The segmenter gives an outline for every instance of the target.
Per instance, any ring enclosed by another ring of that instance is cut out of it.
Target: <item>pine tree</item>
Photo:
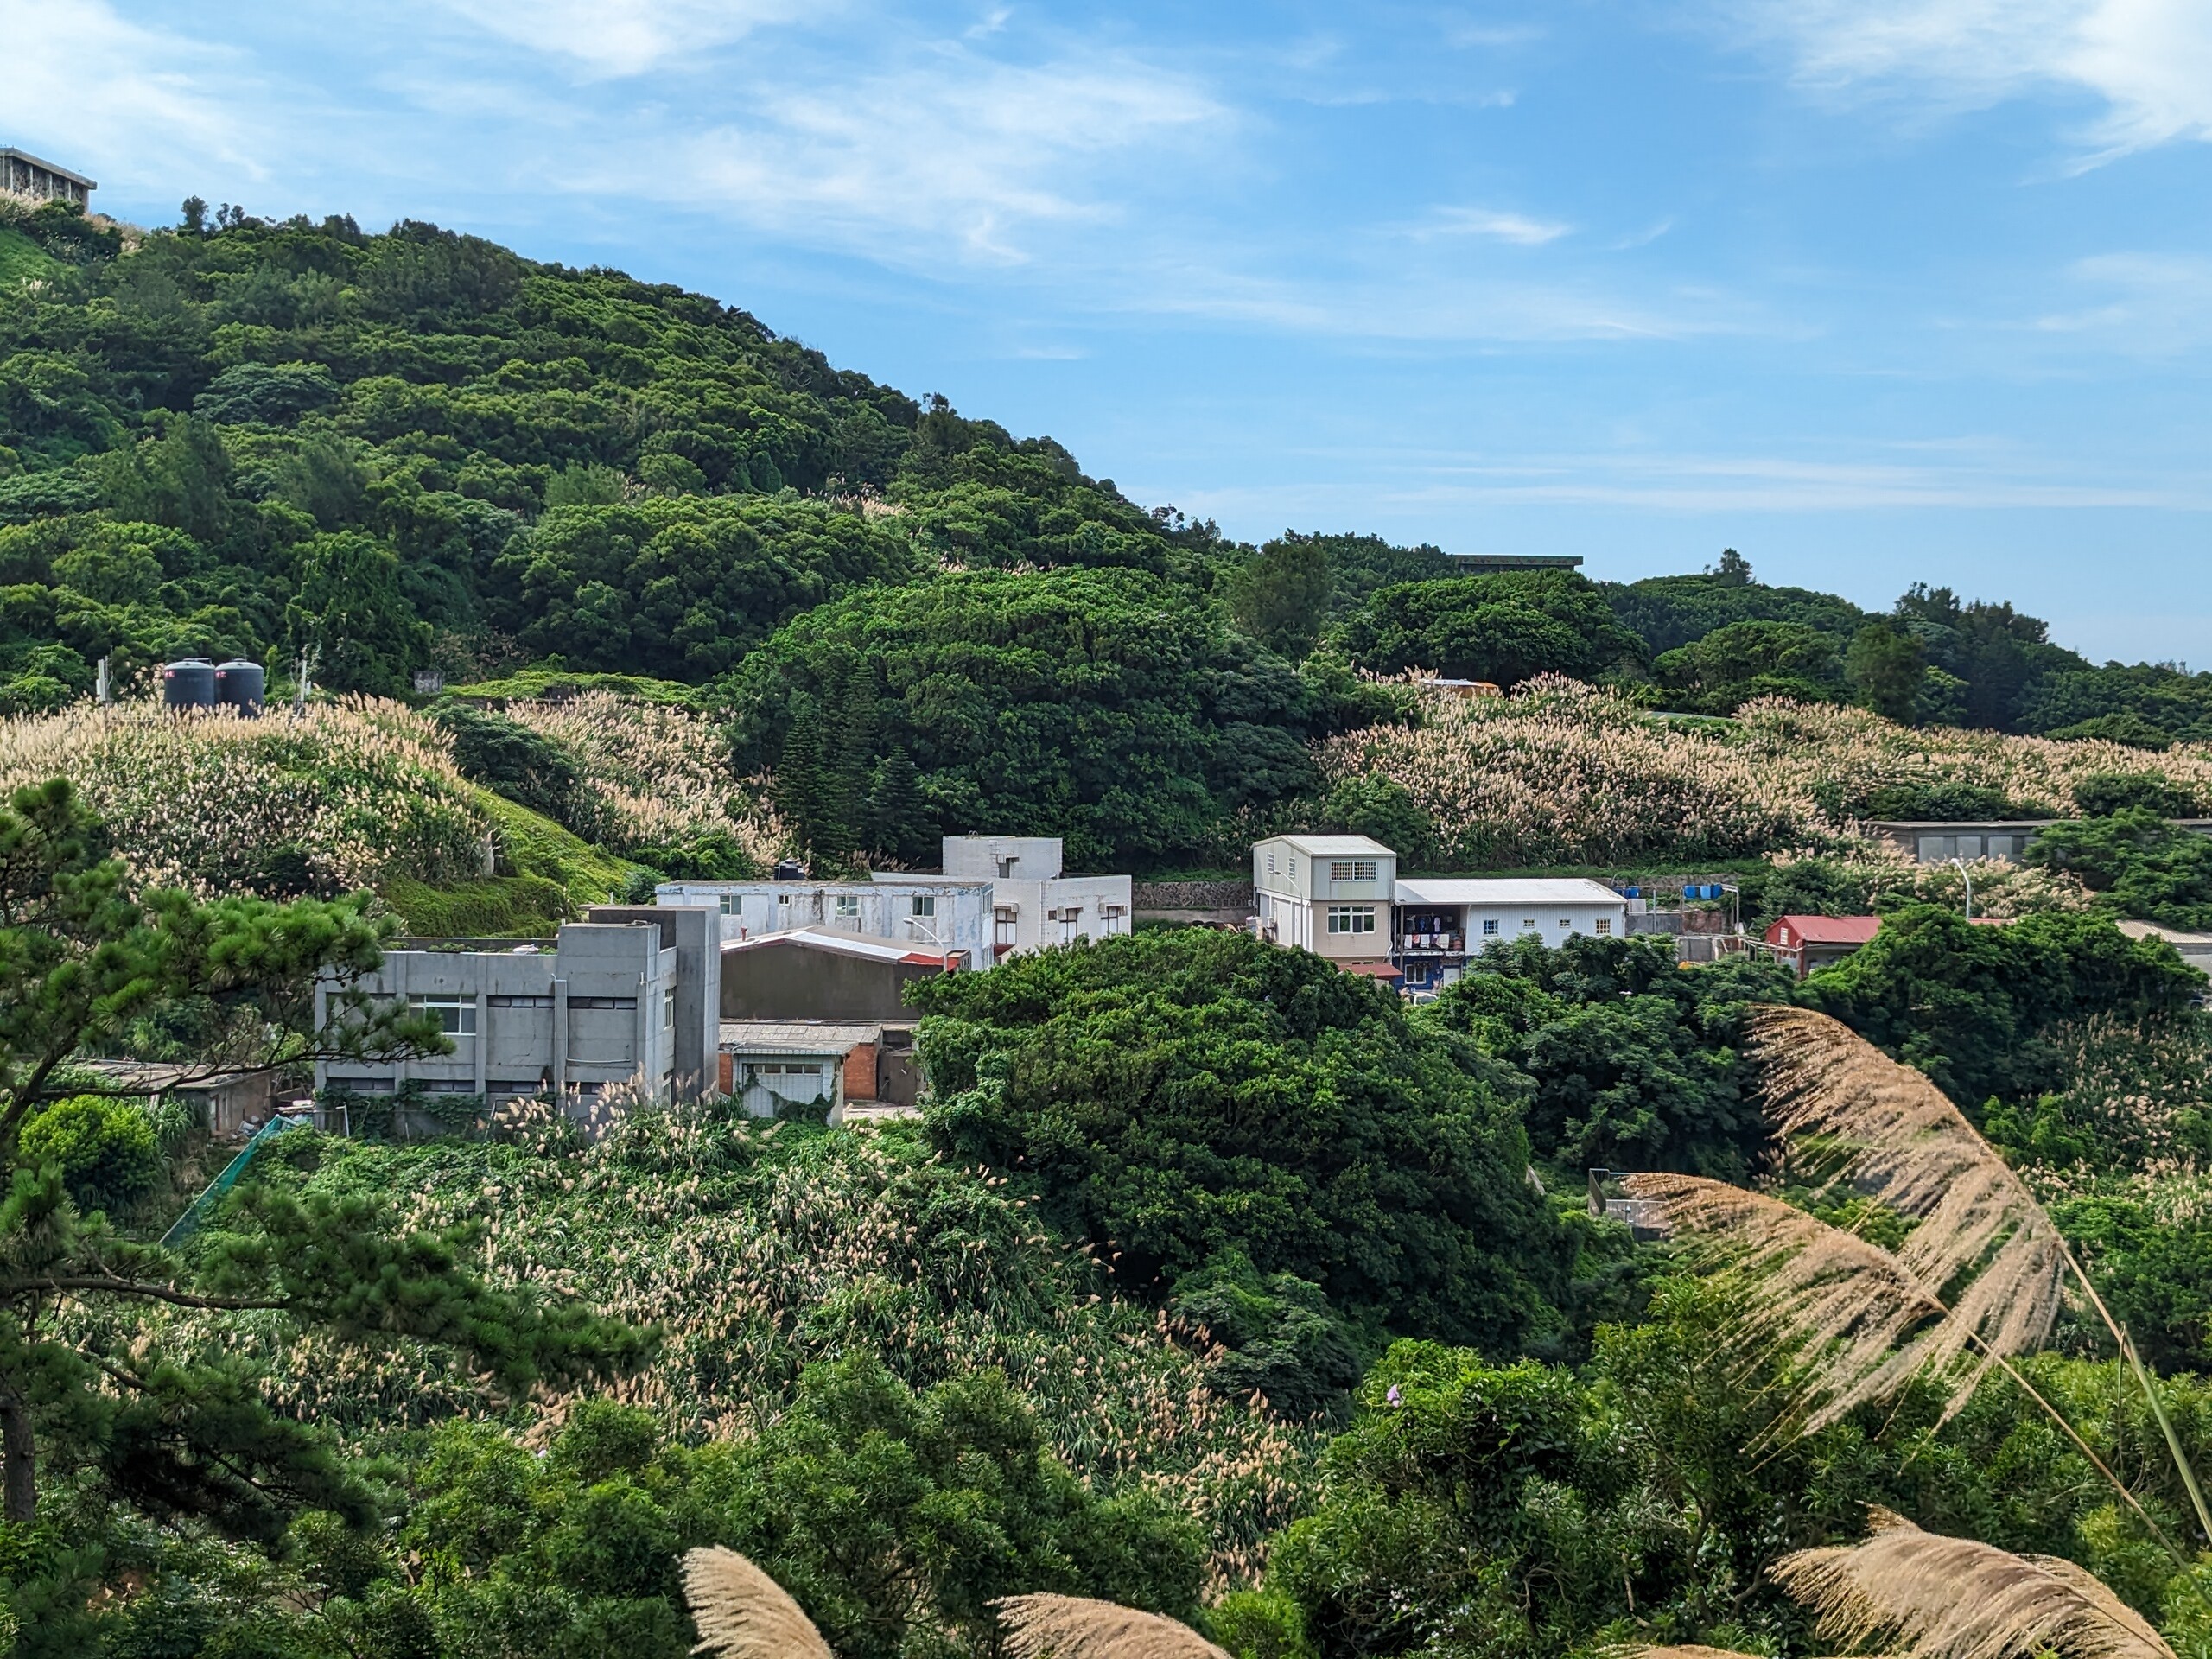
[[[198,998],[254,1016],[226,1022],[258,1049],[213,1057],[206,1071],[289,1067],[321,1058],[399,1058],[443,1045],[428,1020],[346,993],[330,1029],[302,1031],[318,973],[354,977],[378,963],[385,927],[367,914],[365,896],[283,904],[235,896],[204,905],[177,891],[135,891],[121,863],[104,858],[105,829],[59,780],[18,790],[0,810],[0,1174],[9,1182],[0,1214],[0,1485],[9,1523],[36,1519],[41,1463],[66,1467],[76,1503],[95,1497],[156,1520],[198,1519],[235,1538],[272,1541],[302,1508],[329,1510],[363,1527],[378,1519],[369,1487],[319,1427],[272,1411],[249,1371],[235,1362],[182,1360],[136,1343],[131,1309],[164,1304],[216,1313],[276,1313],[355,1338],[417,1336],[460,1347],[507,1388],[622,1368],[643,1357],[645,1337],[578,1310],[490,1288],[461,1267],[453,1240],[397,1230],[364,1199],[302,1201],[272,1191],[249,1193],[237,1230],[207,1237],[196,1269],[169,1253],[123,1238],[99,1213],[80,1214],[54,1163],[31,1164],[22,1150],[24,1125],[61,1096],[107,1091],[70,1070],[70,1058],[167,1001]]]
[[[876,769],[869,798],[870,845],[876,856],[906,866],[919,862],[929,839],[925,820],[927,804],[920,785],[919,772],[902,747],[895,747]]]

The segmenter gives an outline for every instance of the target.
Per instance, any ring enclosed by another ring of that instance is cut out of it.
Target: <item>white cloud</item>
[[[2201,0],[1736,0],[1729,12],[1756,36],[1783,44],[1796,60],[1796,77],[1807,86],[1840,91],[1881,82],[1908,82],[1950,103],[1984,104],[2040,85],[2083,90],[2103,101],[2104,115],[2085,136],[2094,148],[2110,153],[2184,138],[2212,139],[2212,8]]]
[[[2046,314],[2036,321],[2037,330],[2051,334],[2091,336],[2100,348],[2119,347],[2140,356],[2168,356],[2212,343],[2212,259],[2194,256],[2117,251],[2077,261],[2068,273],[2080,284],[2098,291],[2099,297],[2088,306]]]
[[[645,167],[632,156],[620,167],[624,185],[658,172],[655,188],[807,240],[855,246],[893,264],[926,264],[950,246],[986,262],[1018,263],[1028,257],[1022,232],[1039,224],[1108,223],[1122,212],[1107,180],[1227,123],[1227,113],[1194,83],[1138,61],[1103,57],[1028,65],[983,58],[958,45],[941,44],[892,69],[825,87],[781,76],[746,89],[743,117],[677,141]]]
[[[41,153],[61,165],[115,181],[153,174],[186,188],[197,170],[213,166],[264,177],[265,136],[249,129],[238,55],[229,51],[130,22],[103,0],[0,0],[0,104],[10,127],[6,142]]]
[[[630,76],[740,41],[763,27],[802,21],[817,21],[838,8],[835,0],[439,0],[448,10],[504,40],[561,57],[594,75]]]
[[[1474,235],[1524,246],[1543,245],[1568,234],[1572,227],[1562,222],[1539,219],[1520,213],[1472,207],[1446,207],[1440,209],[1429,234]]]

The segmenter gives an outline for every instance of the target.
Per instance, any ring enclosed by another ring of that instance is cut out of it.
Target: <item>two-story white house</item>
[[[1397,861],[1395,851],[1366,836],[1292,835],[1271,837],[1253,846],[1253,878],[1259,936],[1284,946],[1307,949],[1344,967],[1382,977],[1395,977],[1390,960]]]
[[[1409,990],[1433,989],[1459,977],[1470,960],[1492,944],[1529,937],[1554,949],[1573,938],[1620,936],[1628,932],[1626,898],[1602,883],[1586,878],[1402,878],[1396,882],[1392,958]]]
[[[1575,937],[1624,936],[1628,930],[1626,898],[1600,882],[1582,879],[1400,878],[1394,850],[1363,836],[1292,836],[1272,837],[1254,845],[1255,923],[1261,937],[1281,945],[1309,950],[1352,970],[1402,982],[1408,990],[1432,990],[1456,978],[1491,944],[1530,937],[1554,948]]]

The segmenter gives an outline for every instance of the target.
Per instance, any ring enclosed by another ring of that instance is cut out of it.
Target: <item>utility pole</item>
[[[1954,856],[1948,861],[1960,869],[1965,886],[1965,898],[1964,918],[1969,922],[1972,918],[1972,890],[1971,875],[1965,862],[1960,858]]]

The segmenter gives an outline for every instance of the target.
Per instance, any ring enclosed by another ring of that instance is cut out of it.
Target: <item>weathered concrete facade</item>
[[[86,207],[96,181],[14,148],[0,148],[0,192],[33,200],[61,200]]]

